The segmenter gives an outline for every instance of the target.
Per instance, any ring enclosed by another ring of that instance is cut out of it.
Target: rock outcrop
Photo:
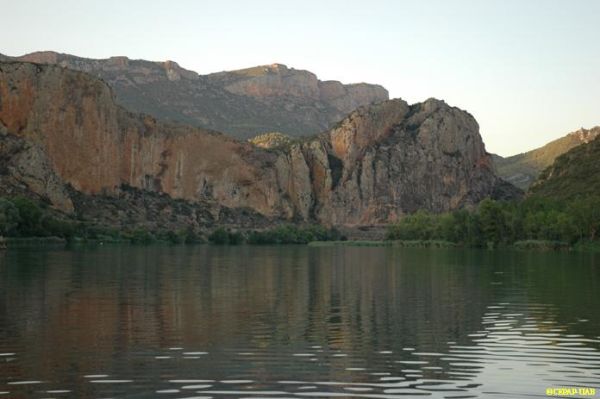
[[[383,87],[364,83],[348,85],[335,81],[320,82],[313,73],[279,65],[263,66],[238,71],[224,72],[203,76],[183,68],[173,61],[155,62],[118,57],[100,60],[83,58],[52,52],[38,52],[15,58],[15,60],[45,64],[52,64],[89,73],[102,78],[113,88],[118,102],[131,111],[147,113],[165,121],[179,122],[222,132],[236,138],[245,139],[267,132],[277,131],[293,136],[300,136],[321,132],[327,129],[357,107],[389,99],[388,93]]]
[[[145,115],[133,114],[116,105],[108,84],[87,74],[55,66],[18,62],[0,63],[0,121],[7,131],[3,137],[14,136],[43,151],[47,161],[32,161],[78,192],[90,196],[118,197],[123,186],[143,191],[167,195],[172,198],[202,204],[216,216],[224,208],[246,210],[272,220],[316,221],[324,224],[347,225],[385,223],[421,208],[439,212],[475,203],[488,196],[518,195],[494,174],[490,156],[486,153],[474,118],[465,112],[434,99],[411,106],[401,100],[392,100],[357,109],[330,131],[274,150],[265,150],[211,131],[180,125],[167,124]],[[52,205],[68,210],[68,204],[61,198],[45,193]]]

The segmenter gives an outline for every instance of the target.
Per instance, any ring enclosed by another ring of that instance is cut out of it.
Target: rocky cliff
[[[248,138],[266,132],[277,131],[294,136],[308,135],[324,131],[357,107],[388,99],[388,92],[381,86],[361,83],[348,85],[335,81],[320,82],[313,73],[286,67],[278,64],[203,76],[183,68],[173,61],[155,62],[118,57],[100,60],[90,59],[52,52],[36,52],[14,59],[17,60],[45,64],[53,64],[93,74],[105,80],[114,90],[118,103],[133,111],[146,113],[167,121],[179,122],[223,132],[236,138]]]
[[[494,175],[490,157],[485,151],[474,117],[465,112],[434,99],[411,106],[401,100],[392,100],[356,110],[329,132],[272,150],[265,150],[211,131],[180,125],[167,124],[145,115],[133,114],[116,105],[108,84],[87,74],[55,66],[16,62],[0,62],[0,121],[5,131],[2,140],[15,137],[27,145],[41,150],[43,158],[29,162],[29,167],[47,170],[47,179],[68,184],[74,191],[89,196],[118,197],[123,186],[203,205],[214,215],[222,213],[222,208],[244,210],[270,220],[309,220],[329,224],[363,224],[384,223],[421,208],[433,211],[444,211],[474,203],[487,196],[515,195],[511,188]],[[41,184],[36,188],[38,194],[58,208],[69,211],[69,201],[59,189]],[[14,171],[4,170],[4,175],[13,176]]]

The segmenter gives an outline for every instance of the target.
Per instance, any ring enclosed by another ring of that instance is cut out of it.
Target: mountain
[[[359,106],[387,100],[389,96],[387,90],[380,86],[361,83],[348,85],[335,81],[321,81],[311,72],[290,68],[280,64],[261,66],[237,71],[223,72],[204,76],[182,68],[174,61],[158,62],[130,59],[126,57],[112,57],[108,59],[89,59],[52,52],[36,52],[12,59],[43,64],[54,64],[95,75],[107,82],[114,90],[118,103],[133,111],[150,114],[162,120],[182,123],[223,132],[237,138],[246,139],[262,133],[277,131],[293,136],[299,136],[323,132]]]
[[[541,173],[538,180],[531,186],[530,193],[535,196],[539,196],[557,199],[567,200],[590,195],[595,195],[600,196],[600,137],[597,137],[591,141],[575,147],[556,158],[553,164]]]
[[[263,149],[209,130],[161,122],[149,116],[130,112],[116,105],[112,90],[106,83],[88,74],[56,66],[17,62],[2,62],[0,66],[0,131],[2,168],[0,172],[0,194],[7,195],[26,192],[67,213],[73,212],[81,218],[103,223],[127,226],[144,221],[175,226],[190,225],[195,228],[205,228],[211,224],[257,224],[275,220],[311,221],[331,225],[349,225],[385,223],[422,208],[434,211],[445,211],[476,203],[486,197],[515,197],[518,193],[494,174],[491,158],[485,151],[476,122],[470,114],[434,99],[410,106],[402,100],[390,100],[356,110],[330,130],[277,149]]]
[[[591,141],[600,135],[600,126],[588,130],[582,128],[565,136],[534,150],[505,158],[497,155],[493,155],[493,159],[499,175],[503,178],[521,189],[526,190],[537,178],[541,172],[543,170],[551,165],[557,157],[575,147]]]

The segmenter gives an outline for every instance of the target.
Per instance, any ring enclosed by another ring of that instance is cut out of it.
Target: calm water
[[[153,398],[404,398],[411,397],[452,398],[487,397],[491,398],[544,397],[547,387],[579,386],[600,388],[600,257],[574,254],[458,251],[381,248],[238,247],[230,248],[198,246],[194,247],[107,247],[70,251],[10,251],[0,254],[0,397],[17,398]]]

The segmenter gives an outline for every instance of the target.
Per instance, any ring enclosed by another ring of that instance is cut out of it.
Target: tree
[[[568,207],[568,211],[572,216],[577,227],[578,227],[580,239],[588,239],[592,241],[596,239],[600,228],[600,197],[594,195],[580,198],[572,202]]]
[[[209,241],[214,244],[223,245],[229,244],[229,233],[223,228],[218,228],[209,235],[208,238]]]
[[[492,200],[488,198],[482,201],[479,205],[478,212],[482,231],[489,246],[496,246],[501,243],[505,243],[508,238],[507,236],[508,230],[504,210],[499,202]]]
[[[26,198],[21,197],[15,199],[12,201],[14,205],[18,210],[20,217],[19,223],[17,229],[20,235],[27,236],[35,236],[44,235],[41,223],[42,215],[42,211],[39,206],[32,201]]]
[[[9,235],[14,232],[15,228],[19,225],[20,220],[21,220],[18,208],[10,201],[4,198],[0,198],[0,235]]]

